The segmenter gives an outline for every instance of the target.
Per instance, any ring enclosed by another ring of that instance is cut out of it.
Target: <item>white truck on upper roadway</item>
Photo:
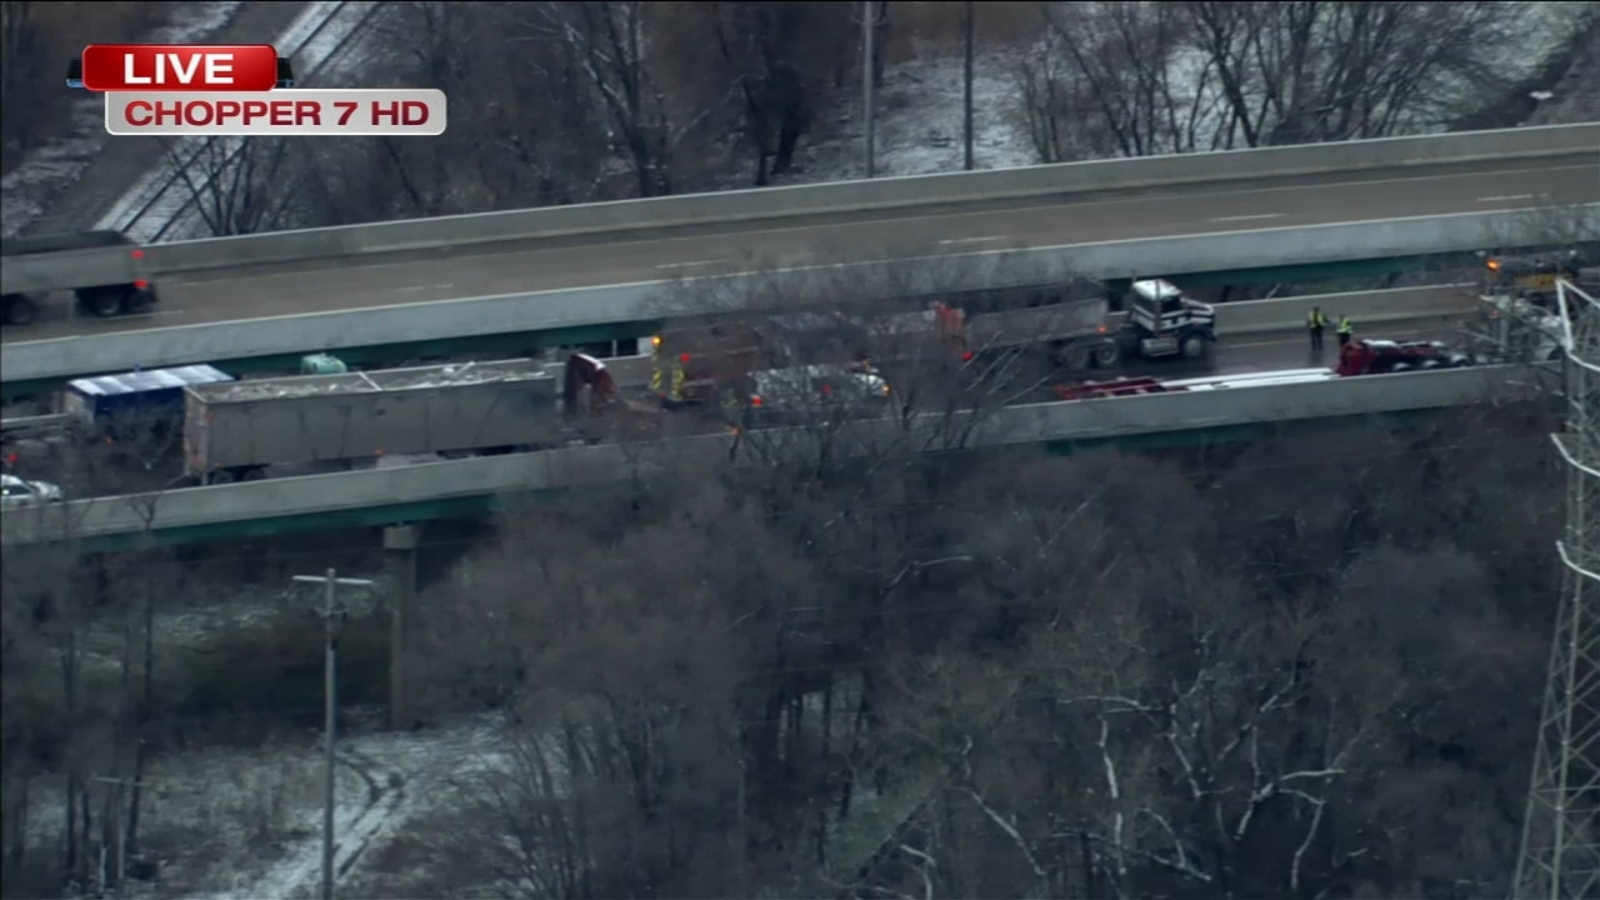
[[[18,326],[32,323],[47,295],[59,291],[73,291],[80,308],[95,316],[106,317],[141,311],[157,300],[146,274],[143,249],[116,231],[94,231],[79,234],[53,235],[7,239],[0,243],[0,317],[5,325]]]

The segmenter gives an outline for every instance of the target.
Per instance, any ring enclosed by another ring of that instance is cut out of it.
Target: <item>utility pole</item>
[[[1600,793],[1600,658],[1600,482],[1600,362],[1600,301],[1565,281],[1557,281],[1558,308],[1564,329],[1566,430],[1552,437],[1567,466],[1566,527],[1556,549],[1564,567],[1562,595],[1555,626],[1521,845],[1512,890],[1514,900],[1575,900],[1600,896],[1600,807],[1594,798]]]
[[[862,4],[863,46],[863,80],[865,136],[865,178],[875,178],[875,145],[874,76],[876,72],[874,38],[876,21],[875,10],[876,0],[865,0]]]
[[[324,576],[293,576],[294,583],[324,584],[324,601],[322,614],[325,622],[325,766],[322,871],[322,900],[333,900],[333,887],[336,720],[337,716],[337,661],[338,639],[346,614],[337,597],[338,587],[373,587],[373,581],[365,579],[338,578],[335,569],[329,568]]]
[[[974,0],[965,0],[964,34],[965,50],[964,79],[964,168],[968,172],[975,168],[974,143],[973,83],[974,75]]]

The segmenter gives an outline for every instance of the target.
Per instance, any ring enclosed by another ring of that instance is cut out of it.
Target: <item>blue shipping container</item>
[[[184,408],[184,388],[188,386],[233,381],[233,376],[204,364],[76,379],[68,383],[66,411],[79,417],[88,425],[102,429],[135,419],[146,424],[175,424],[182,419]]]

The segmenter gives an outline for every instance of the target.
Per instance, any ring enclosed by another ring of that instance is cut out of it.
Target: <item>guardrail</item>
[[[765,275],[734,275],[689,280],[680,287],[662,281],[429,302],[12,343],[0,355],[0,380],[10,382],[175,365],[401,343],[667,319],[704,313],[706,296],[734,311],[765,296],[798,295],[847,283],[928,294],[1059,283],[1072,274],[1103,279],[1148,276],[1156,265],[1166,274],[1433,254],[1491,247],[1525,246],[1551,242],[1550,221],[1522,212],[1487,212],[1118,241],[835,266],[803,267]],[[1600,230],[1600,203],[1580,207],[1587,228]],[[769,287],[777,282],[786,290],[749,290],[754,283]]]
[[[1188,183],[1281,177],[1526,157],[1534,158],[1600,149],[1600,123],[1579,124],[1061,164],[1020,168],[758,189],[343,226],[161,244],[150,248],[148,260],[156,275],[200,270],[611,231],[653,229],[1056,194],[1125,190]]]
[[[77,417],[70,414],[49,414],[0,420],[0,434],[11,435],[21,435],[36,432],[52,432],[68,426],[77,421]]]
[[[282,479],[78,501],[5,512],[0,518],[0,540],[9,545],[83,539],[357,509],[380,508],[512,492],[599,484],[650,473],[689,457],[725,461],[739,454],[750,462],[769,461],[773,454],[804,454],[811,445],[810,434],[801,428],[755,432],[736,449],[733,435],[716,434],[645,443],[613,444],[350,473]],[[974,424],[964,416],[921,415],[907,426],[893,419],[852,422],[828,436],[830,453],[861,453],[893,445],[924,451],[1070,440],[1094,440],[1156,433],[1304,419],[1421,410],[1482,402],[1516,389],[1528,373],[1521,367],[1498,366],[1291,384],[1269,384],[1201,392],[1015,406],[997,410]]]

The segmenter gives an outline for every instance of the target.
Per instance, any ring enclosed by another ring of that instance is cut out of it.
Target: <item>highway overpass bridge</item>
[[[599,485],[663,472],[681,462],[766,464],[774,458],[800,458],[817,452],[817,433],[798,428],[764,430],[740,437],[720,432],[654,441],[603,444],[512,455],[82,500],[5,512],[0,520],[0,541],[7,545],[69,542],[96,551],[156,544],[190,543],[313,530],[396,524],[490,512],[512,498],[545,491]],[[896,446],[926,452],[1039,443],[1078,445],[1169,437],[1182,433],[1219,436],[1313,420],[1377,419],[1505,399],[1530,390],[1536,374],[1525,367],[1498,366],[1296,383],[1257,385],[1098,400],[1018,405],[978,414],[925,414],[904,423],[891,419],[852,421],[827,438],[833,458]]]
[[[7,336],[0,371],[8,393],[78,374],[201,361],[263,360],[315,350],[350,351],[385,346],[419,347],[446,340],[503,338],[570,343],[638,335],[665,318],[701,313],[706,292],[757,304],[750,281],[732,272],[771,266],[791,285],[876,281],[929,293],[1045,283],[1072,273],[1106,279],[1258,269],[1328,265],[1567,240],[1582,232],[1600,233],[1600,122],[1579,125],[1161,157],[736,192],[331,228],[158,245],[148,252],[164,302],[152,316],[134,319],[45,321]],[[850,248],[851,271],[816,262]]]

